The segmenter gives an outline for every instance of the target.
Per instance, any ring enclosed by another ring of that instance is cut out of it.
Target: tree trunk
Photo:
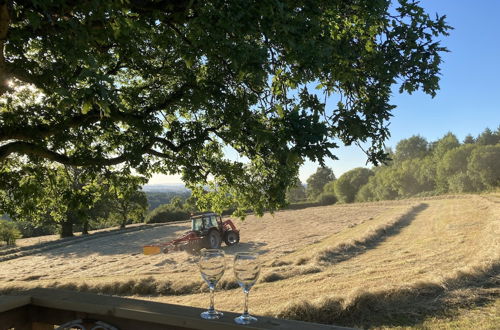
[[[88,229],[89,231],[89,223],[90,222],[86,221],[83,223],[82,234],[83,235],[87,235],[89,234]]]
[[[127,218],[127,214],[122,214],[122,221],[120,225],[120,229],[124,229],[126,228]]]
[[[121,212],[120,212],[122,217],[122,221],[120,225],[120,229],[125,229],[127,222],[128,214],[128,210],[126,206],[124,205],[122,205],[126,202],[122,201],[124,202],[121,205]]]
[[[61,223],[61,235],[60,233],[61,238],[70,237],[74,236],[73,233],[73,224],[72,219],[68,218],[67,220]]]

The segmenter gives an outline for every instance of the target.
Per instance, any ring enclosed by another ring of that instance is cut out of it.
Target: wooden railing
[[[183,306],[116,297],[93,294],[51,289],[35,289],[16,295],[0,296],[0,330],[52,330],[75,319],[89,329],[97,325],[104,325],[95,329],[104,329],[108,325],[121,330],[207,329],[233,330],[240,329],[281,329],[302,330],[317,329],[344,330],[349,328],[279,319],[258,316],[259,321],[249,326],[241,326],[232,322],[238,314],[225,311],[222,320],[210,321],[202,320],[199,316],[202,309]]]

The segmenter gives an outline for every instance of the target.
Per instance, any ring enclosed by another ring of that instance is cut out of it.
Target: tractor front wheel
[[[238,243],[240,239],[239,234],[238,232],[231,230],[227,231],[226,231],[224,235],[224,241],[227,246],[231,246]]]
[[[217,249],[221,247],[222,240],[219,231],[215,229],[212,229],[204,239],[204,247],[206,248],[213,249]]]

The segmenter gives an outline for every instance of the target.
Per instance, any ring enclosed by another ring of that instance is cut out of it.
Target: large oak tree
[[[367,142],[372,146],[366,150],[369,161],[376,163],[384,158],[383,143],[388,136],[387,122],[394,106],[390,104],[391,92],[396,84],[400,91],[412,92],[419,89],[433,96],[438,88],[442,47],[438,39],[450,29],[443,16],[429,16],[415,1],[401,0],[393,5],[390,0],[205,0],[114,0],[46,0],[42,1],[0,0],[0,162],[7,164],[13,156],[33,162],[41,158],[73,166],[104,166],[121,164],[141,172],[181,173],[188,185],[205,184],[209,181],[226,197],[232,195],[240,209],[254,208],[257,212],[283,204],[286,188],[292,184],[301,163],[307,159],[322,163],[325,158],[336,158],[332,152],[337,145]],[[324,101],[329,95],[340,101],[327,109]],[[242,157],[235,160],[224,156],[232,148]]]

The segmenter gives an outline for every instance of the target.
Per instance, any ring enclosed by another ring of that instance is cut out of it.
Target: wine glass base
[[[202,312],[200,315],[201,318],[209,320],[219,319],[223,317],[223,313],[218,311],[204,311],[206,312]]]
[[[250,315],[242,315],[240,316],[235,318],[234,321],[236,323],[242,325],[246,325],[254,323],[258,321],[258,319]]]

